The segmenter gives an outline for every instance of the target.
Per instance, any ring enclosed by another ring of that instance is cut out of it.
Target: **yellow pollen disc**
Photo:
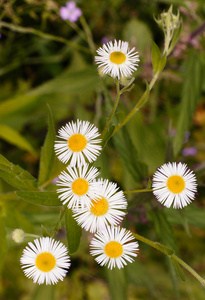
[[[75,180],[72,184],[72,191],[76,194],[80,196],[81,196],[87,193],[89,187],[88,183],[85,179],[79,178]]]
[[[123,248],[121,244],[120,243],[115,241],[112,241],[107,244],[106,245],[104,249],[105,250],[105,254],[111,258],[116,258],[121,256],[123,252]]]
[[[174,176],[170,176],[167,181],[167,186],[170,191],[176,194],[178,194],[182,192],[185,188],[185,182],[183,178],[181,176],[177,175],[172,175]]]
[[[90,210],[93,215],[97,216],[101,216],[107,213],[109,207],[108,202],[105,198],[101,197],[103,198],[98,198],[97,201],[92,200],[91,203],[91,205]]]
[[[39,254],[36,259],[36,266],[40,271],[47,272],[51,271],[55,266],[56,264],[56,260],[54,256],[50,253],[49,252],[45,252],[40,254]]]
[[[125,62],[126,58],[126,55],[123,53],[119,51],[114,51],[116,52],[112,52],[110,55],[110,60],[112,63],[119,64],[123,64],[121,63]]]
[[[83,150],[86,146],[87,145],[87,141],[85,137],[81,134],[75,134],[73,135],[68,139],[67,144],[68,142],[68,147],[74,152],[78,152]]]

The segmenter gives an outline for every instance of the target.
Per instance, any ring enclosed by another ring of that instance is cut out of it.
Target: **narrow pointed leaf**
[[[1,244],[0,249],[0,270],[2,266],[4,261],[7,250],[7,244],[6,233],[5,226],[3,220],[2,216],[1,218],[0,216],[0,246]]]
[[[79,246],[82,233],[82,229],[81,228],[77,223],[77,221],[73,218],[72,211],[71,209],[67,209],[65,217],[66,230],[67,236],[68,245],[69,253],[73,253],[76,252]]]
[[[15,188],[25,190],[25,189],[32,190],[36,189],[36,180],[30,173],[23,169],[21,167],[10,162],[4,157],[0,154],[0,177],[5,181]]]
[[[0,124],[0,138],[1,138],[13,145],[17,146],[19,148],[27,151],[36,157],[38,156],[37,153],[29,142],[19,133],[14,129],[6,125],[2,124]]]
[[[171,42],[169,49],[168,54],[170,54],[177,42],[180,36],[182,27],[182,22],[179,27],[175,30],[174,35]]]
[[[51,110],[49,106],[48,107],[49,114],[48,121],[48,129],[47,136],[46,136],[44,144],[41,151],[40,165],[39,178],[39,185],[42,185],[45,181],[49,179],[53,164],[55,156],[54,150],[55,130],[53,118]]]
[[[158,47],[154,41],[152,41],[152,62],[154,74],[156,74],[158,70],[158,66],[160,61],[161,55],[160,51]]]
[[[39,192],[21,191],[17,191],[16,194],[25,201],[29,202],[33,204],[45,206],[61,206],[62,204],[60,200],[59,201],[58,196],[56,192]]]
[[[172,257],[172,261],[174,265],[176,270],[179,277],[182,281],[185,281],[185,276],[183,270],[177,261],[173,258]]]

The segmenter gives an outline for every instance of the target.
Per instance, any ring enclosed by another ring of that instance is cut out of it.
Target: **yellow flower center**
[[[85,137],[81,134],[75,134],[73,135],[68,139],[67,144],[68,142],[68,147],[74,152],[78,152],[83,150],[86,146],[87,145],[87,141]]]
[[[81,196],[87,193],[89,186],[88,182],[85,179],[79,178],[75,180],[72,184],[72,191],[76,194],[80,196]]]
[[[110,56],[110,60],[112,63],[119,64],[123,64],[121,63],[125,62],[126,58],[126,55],[123,53],[119,51],[115,51],[111,53]]]
[[[101,197],[103,198],[98,198],[96,201],[94,200],[91,201],[91,205],[90,210],[93,215],[97,216],[101,216],[107,213],[107,212],[109,208],[108,202],[105,198]]]
[[[45,252],[40,254],[39,254],[36,259],[36,266],[40,271],[47,272],[51,271],[55,266],[56,264],[56,260],[54,256],[50,253],[49,252]]]
[[[121,244],[120,243],[115,241],[112,241],[107,244],[106,245],[104,249],[105,250],[105,254],[111,258],[116,258],[121,256],[123,252],[123,248]]]
[[[170,191],[176,194],[178,194],[182,192],[185,188],[185,182],[183,178],[181,176],[177,175],[172,175],[174,176],[170,176],[167,181],[167,186]]]

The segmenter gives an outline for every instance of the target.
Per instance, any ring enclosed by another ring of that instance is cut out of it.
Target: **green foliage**
[[[125,271],[124,269],[119,269],[115,268],[111,270],[107,269],[109,270],[106,271],[108,278],[110,293],[113,300],[123,300],[127,298],[127,284],[126,280]]]
[[[204,291],[194,279],[183,273],[183,266],[174,254],[178,254],[203,276],[204,271],[203,264],[204,247],[203,242],[203,231],[205,227],[204,208],[204,159],[204,68],[205,64],[203,31],[204,1],[200,0],[185,3],[180,0],[150,1],[133,1],[117,0],[78,2],[88,23],[86,35],[81,21],[73,23],[62,20],[59,15],[59,7],[65,3],[54,1],[14,1],[2,2],[1,22],[0,67],[0,157],[0,261],[3,283],[0,297],[10,300],[27,298],[35,300],[48,299],[118,299],[164,299],[171,300],[204,299]],[[101,133],[112,110],[116,93],[113,78],[106,76],[102,79],[98,74],[96,65],[92,65],[94,61],[95,52],[89,48],[89,44],[96,43],[96,47],[101,46],[102,37],[126,41],[139,52],[140,60],[138,70],[129,78],[123,78],[120,82],[120,102],[114,115],[102,140],[103,152],[95,164],[99,169],[102,177],[114,181],[125,190],[136,189],[151,189],[151,178],[157,167],[166,162],[174,160],[183,161],[197,171],[198,193],[194,202],[182,211],[165,208],[159,205],[151,192],[125,194],[128,199],[128,212],[122,225],[147,238],[148,244],[139,242],[140,250],[134,263],[128,265],[122,270],[109,270],[99,267],[89,253],[88,246],[90,234],[82,234],[82,230],[75,220],[70,209],[62,210],[62,203],[59,199],[54,181],[66,166],[59,161],[54,152],[55,129],[77,118],[95,123]],[[11,239],[11,232],[16,228],[22,228],[25,232],[47,236],[52,235],[66,243],[66,237],[71,261],[71,269],[64,282],[59,282],[57,286],[35,285],[24,276],[19,264],[19,258],[27,242],[34,238],[27,237],[23,245],[16,245]],[[183,23],[175,30],[167,52],[163,50],[164,45],[163,32],[154,22],[153,17],[161,13],[162,2],[165,10],[173,3],[173,12],[183,6]],[[184,156],[180,151],[187,147],[196,147],[198,152],[195,156]],[[185,133],[190,131],[190,138],[185,143]]]
[[[36,188],[36,182],[34,177],[28,172],[24,170],[20,167],[11,163],[1,155],[0,156],[0,176],[1,178],[12,186],[18,189],[28,189],[35,190]]]
[[[33,155],[36,157],[37,155],[37,153],[29,142],[21,135],[14,129],[8,126],[1,124],[0,125],[0,137],[6,141],[24,150],[28,151]]]
[[[7,244],[6,231],[4,221],[1,215],[0,218],[0,246],[1,244],[0,251],[0,268],[1,270],[4,261],[7,250]]]
[[[56,192],[38,192],[28,191],[17,191],[16,194],[25,201],[29,202],[33,204],[47,206],[61,206],[61,204],[60,200],[59,200]]]
[[[66,211],[65,218],[66,232],[67,236],[68,248],[70,253],[74,253],[78,248],[79,246],[82,233],[82,229],[81,228],[77,223],[77,222],[73,217],[72,211],[71,209],[67,209]]]
[[[52,113],[49,106],[48,107],[49,112],[48,125],[48,132],[43,146],[41,151],[40,166],[38,182],[40,186],[41,185],[44,183],[49,179],[53,164],[55,156],[54,149],[54,141],[56,137],[55,133],[55,129],[54,124]]]
[[[193,50],[189,56],[185,63],[184,82],[181,97],[181,103],[179,109],[179,115],[176,128],[176,136],[174,140],[174,153],[176,157],[181,149],[183,142],[185,138],[185,132],[190,130],[194,114],[198,103],[199,103],[203,79],[203,72],[202,74],[204,64],[202,59],[203,55],[201,54],[196,54]]]
[[[36,288],[31,299],[34,300],[47,299],[54,300],[55,298],[55,286],[53,285],[47,285],[43,284],[45,285],[36,286]]]

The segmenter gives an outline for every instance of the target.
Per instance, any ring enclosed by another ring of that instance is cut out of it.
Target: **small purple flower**
[[[76,7],[76,3],[74,1],[70,1],[66,3],[66,6],[61,7],[60,10],[60,15],[63,20],[69,20],[71,22],[76,22],[78,19],[82,14],[82,12],[80,8]]]
[[[194,147],[186,147],[188,148],[184,148],[182,152],[182,155],[185,156],[195,156],[197,153],[197,149]]]
[[[106,36],[102,38],[101,41],[102,44],[106,44],[110,41],[109,40]]]

